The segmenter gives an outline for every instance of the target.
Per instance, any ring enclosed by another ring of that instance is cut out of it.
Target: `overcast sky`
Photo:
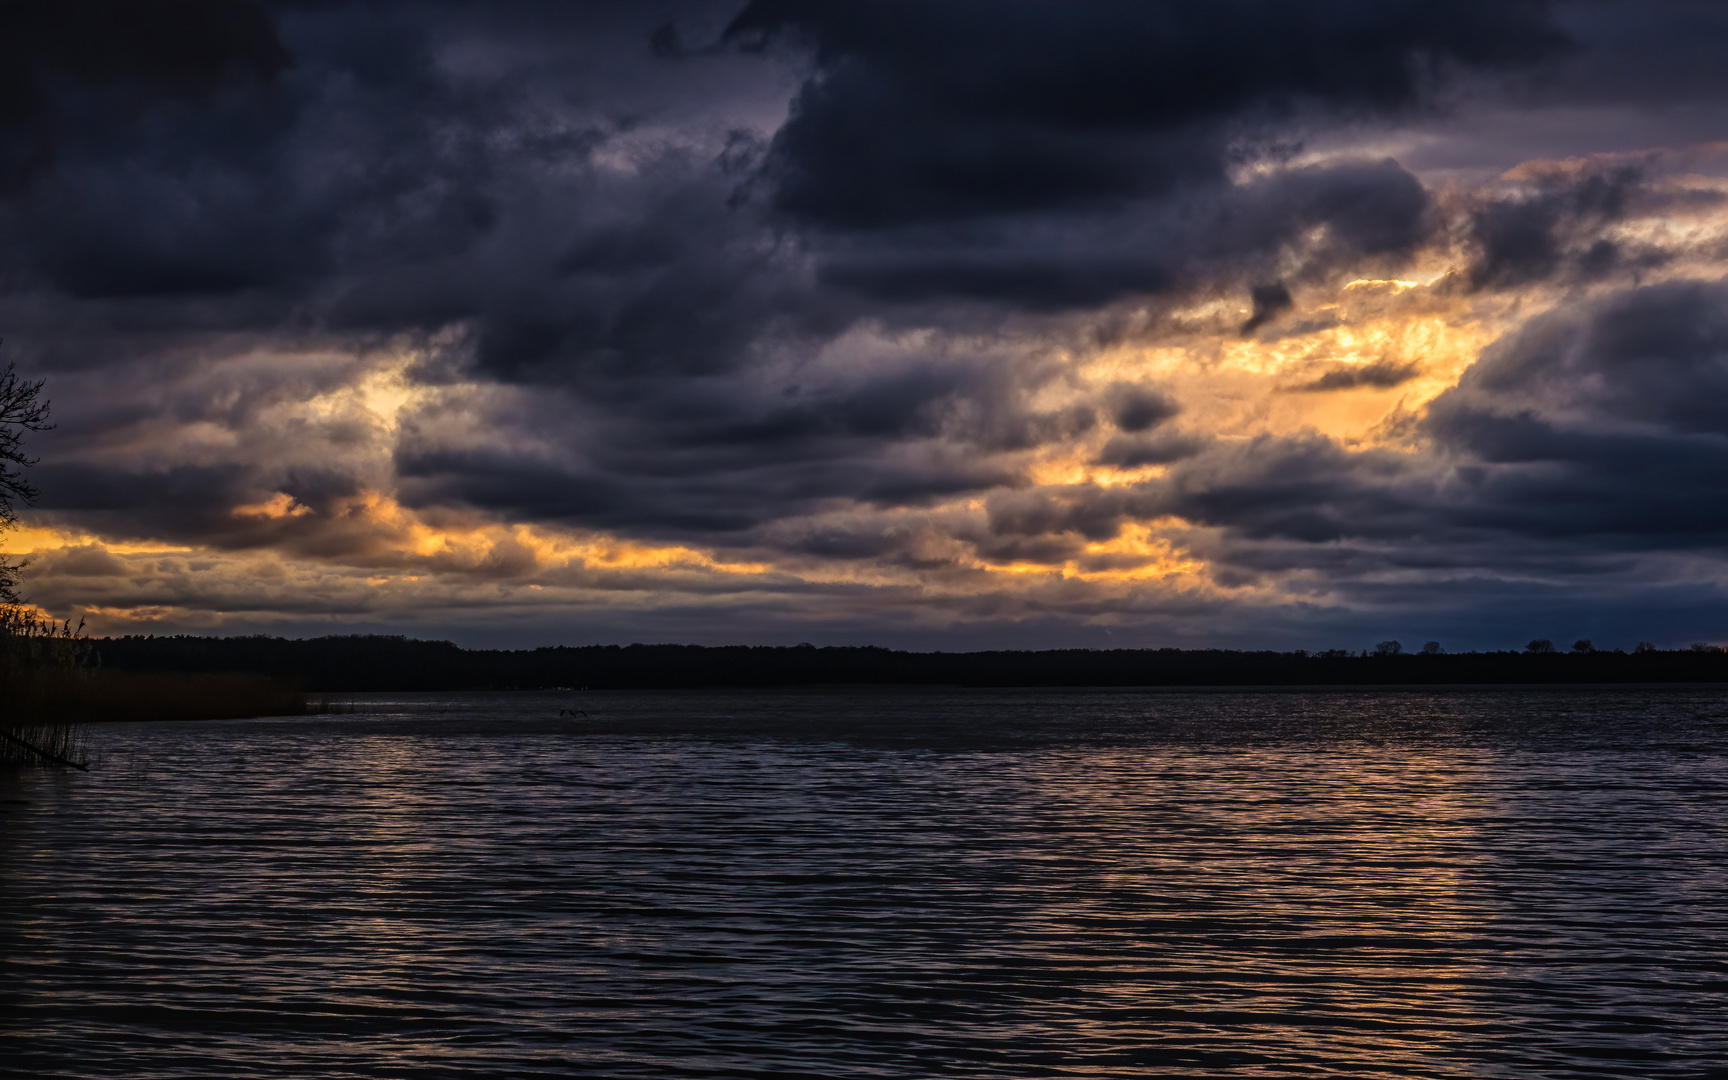
[[[45,381],[58,428],[31,438],[40,501],[0,543],[30,560],[25,593],[98,634],[382,631],[504,645],[642,641],[871,644],[924,648],[1099,646],[1363,647],[1386,638],[1466,650],[1589,637],[1604,647],[1728,640],[1728,4],[1369,0],[463,3],[61,2],[0,8],[0,358]]]

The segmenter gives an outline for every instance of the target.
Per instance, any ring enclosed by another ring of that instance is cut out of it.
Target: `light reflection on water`
[[[0,817],[0,1073],[21,1076],[183,1077],[224,1076],[1173,1076],[1728,1077],[1728,1010],[1728,700],[1717,690],[1469,692],[579,695],[586,718],[556,718],[572,696],[511,694],[375,699],[369,713],[346,717],[99,728],[91,774],[25,776]]]

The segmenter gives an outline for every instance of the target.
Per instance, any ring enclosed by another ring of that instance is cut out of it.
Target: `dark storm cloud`
[[[45,490],[36,505],[49,512],[70,512],[117,529],[121,535],[163,535],[175,538],[203,538],[207,533],[225,531],[231,523],[230,508],[247,500],[254,490],[249,482],[249,470],[241,464],[203,467],[187,465],[147,472],[87,465],[46,463],[35,469]]]
[[[1484,202],[1471,214],[1470,237],[1480,253],[1470,271],[1471,284],[1477,288],[1515,286],[1553,277],[1565,268],[1582,277],[1600,277],[1623,260],[1623,254],[1613,241],[1599,237],[1602,226],[1625,219],[1644,187],[1645,171],[1635,165],[1623,164],[1572,175],[1540,178],[1534,190]]]
[[[1369,110],[1399,109],[1417,103],[1426,72],[1443,63],[1485,68],[1528,65],[1564,45],[1543,4],[1372,2],[1293,4],[1262,0],[1198,3],[1105,2],[1055,5],[1025,2],[841,3],[757,0],[727,30],[732,40],[754,44],[784,33],[813,42],[818,70],[794,101],[792,117],[775,137],[773,161],[778,205],[787,212],[838,228],[870,228],[982,214],[1092,205],[1222,179],[1229,119],[1257,110],[1275,113],[1310,101]]]
[[[681,391],[671,386],[626,414],[593,417],[586,439],[564,442],[576,453],[558,461],[495,452],[455,453],[407,440],[396,457],[409,501],[419,506],[449,499],[551,519],[617,528],[737,531],[848,499],[882,505],[911,505],[1013,482],[1016,473],[997,456],[1071,440],[1098,424],[1096,409],[1083,405],[1051,410],[1029,409],[1024,400],[1049,373],[1000,357],[912,357],[877,364],[835,383],[779,388],[769,394],[739,382],[707,381]],[[1170,406],[1157,396],[1124,391],[1113,395],[1130,416]]]
[[[1242,324],[1241,333],[1245,335],[1251,334],[1283,311],[1293,306],[1293,300],[1287,287],[1281,282],[1253,286],[1250,291],[1252,310],[1250,317]]]
[[[1423,186],[1394,163],[1349,163],[1295,170],[1243,185],[1226,182],[1231,165],[1263,153],[1263,135],[1298,112],[1311,124],[1329,117],[1396,113],[1419,105],[1450,70],[1521,68],[1565,50],[1544,4],[1453,4],[1443,10],[1415,3],[1099,3],[1056,5],[1024,3],[812,4],[765,1],[748,6],[727,30],[730,41],[759,49],[778,41],[813,50],[815,68],[771,145],[763,170],[774,208],[829,235],[814,244],[821,283],[892,302],[976,298],[1032,309],[1060,310],[1264,273],[1296,239],[1324,226],[1328,240],[1304,256],[1303,273],[1410,251],[1433,224]]]
[[[1324,278],[1343,267],[1361,268],[1405,256],[1430,235],[1435,224],[1430,196],[1416,178],[1391,160],[1289,169],[1259,181],[1215,187],[1100,214],[1039,216],[1032,213],[957,224],[920,225],[813,241],[822,284],[889,302],[981,300],[1039,312],[1092,308],[1126,297],[1197,289],[1265,275],[1289,255],[1301,260],[1296,276]]]
[[[19,206],[13,232],[44,283],[89,298],[283,291],[277,319],[309,299],[322,301],[335,326],[387,331],[475,319],[482,365],[509,379],[561,381],[574,370],[689,373],[730,368],[776,320],[799,319],[819,334],[845,325],[858,311],[805,289],[797,261],[746,208],[727,204],[757,153],[744,136],[710,162],[667,148],[623,182],[556,183],[627,133],[626,103],[593,110],[584,122],[546,121],[534,87],[508,75],[462,81],[437,62],[443,48],[468,38],[505,46],[551,33],[554,52],[586,36],[649,59],[646,31],[611,10],[548,5],[289,6],[272,22],[244,4],[163,5],[149,28],[180,43],[154,52],[152,33],[132,34],[136,55],[112,68],[202,99],[197,106],[77,127],[62,170]],[[1000,126],[1007,145],[1070,129],[1161,154],[1169,133],[1193,122],[1209,125],[1203,168],[1217,180],[1219,122],[1261,102],[1303,99],[1380,108],[1415,100],[1422,57],[1486,66],[1528,62],[1557,44],[1539,5],[1465,5],[1438,19],[1418,4],[1244,5],[1227,17],[1200,5],[752,5],[732,24],[734,38],[791,27],[813,35],[821,69],[867,67],[912,96],[915,110],[948,126],[907,153],[932,153],[979,124]],[[1419,238],[1425,194],[1410,175],[1390,165],[1301,171],[1265,184],[1193,226],[1163,224],[1124,236],[1118,221],[1017,245],[1011,235],[895,237],[875,250],[825,252],[821,279],[875,296],[992,295],[1023,303],[1092,304],[1126,292],[1166,287],[1195,261],[1269,251],[1296,231],[1327,223],[1351,254],[1402,250]],[[868,189],[897,208],[918,207],[929,184],[916,161]],[[784,163],[804,132],[845,133],[816,107],[799,105],[769,159]],[[1042,213],[1070,204],[1059,188],[1001,202],[974,192],[958,216],[1002,206]],[[844,143],[864,157],[910,144],[891,114],[873,113],[867,140]],[[280,76],[277,88],[219,99],[210,92],[241,74]],[[123,49],[124,18],[93,38],[92,57]],[[871,171],[800,160],[800,167],[857,180]],[[712,57],[658,65],[663,76],[715,61]],[[1063,152],[1051,167],[1084,170],[1086,155]],[[810,82],[804,94],[829,93],[831,72]],[[175,18],[197,22],[200,34],[172,34]],[[93,60],[53,60],[42,61],[94,72]],[[1047,240],[1060,238],[1072,257],[1051,258]],[[995,182],[1014,183],[1018,170],[989,170]]]
[[[219,296],[245,290],[280,289],[284,305],[304,297],[367,261],[400,262],[457,246],[469,239],[485,198],[472,172],[473,133],[449,128],[450,120],[482,121],[485,112],[435,81],[427,68],[424,44],[408,31],[370,44],[377,50],[398,53],[387,73],[366,70],[375,53],[350,40],[345,54],[320,38],[331,28],[289,22],[285,36],[295,47],[296,64],[268,85],[123,111],[95,110],[61,134],[54,171],[16,193],[7,232],[20,251],[31,282],[86,299]],[[331,11],[322,22],[357,21],[342,11]],[[140,12],[154,5],[119,5]]]
[[[1196,436],[1162,433],[1152,436],[1117,436],[1107,442],[1094,460],[1095,464],[1131,469],[1151,465],[1163,465],[1194,456],[1205,447],[1206,441]]]
[[[0,9],[0,190],[14,190],[51,161],[62,140],[78,129],[137,120],[150,105],[165,100],[198,101],[237,83],[270,80],[291,62],[267,14],[256,5],[238,0],[165,0],[144,4],[113,0],[63,0],[50,4],[9,4]]]
[[[1180,405],[1166,395],[1148,387],[1134,384],[1117,384],[1107,389],[1111,421],[1124,432],[1135,433],[1143,432],[1177,415],[1180,411]]]
[[[1577,430],[1613,430],[1705,436],[1728,436],[1728,413],[1719,406],[1728,385],[1728,293],[1722,283],[1679,282],[1619,293],[1597,304],[1579,306],[1537,320],[1484,355],[1455,388],[1434,403],[1431,422],[1449,444],[1473,445],[1468,435],[1471,419],[1541,417]]]
[[[1065,541],[1069,548],[1084,540],[1098,541],[1114,538],[1127,518],[1145,516],[1150,506],[1145,489],[1127,486],[1105,489],[1077,486],[1069,488],[1051,487],[1037,490],[995,493],[987,502],[989,534],[996,542],[985,544],[985,550],[997,558],[1008,557],[1004,551],[1013,550],[1013,557],[1031,557],[1024,541],[1034,538],[1062,539],[1062,534],[1071,534]],[[1058,559],[1072,553],[1065,547],[1045,554]],[[1012,549],[1004,549],[1003,541],[1013,541]]]
[[[759,528],[784,518],[851,501],[887,506],[918,505],[958,494],[986,490],[1015,482],[1014,474],[998,466],[952,454],[937,454],[905,460],[880,460],[863,448],[850,457],[831,452],[824,459],[802,464],[761,457],[754,468],[721,469],[687,464],[682,470],[671,468],[664,457],[646,454],[634,464],[609,462],[610,468],[573,466],[564,468],[500,454],[426,454],[401,459],[402,498],[410,506],[434,506],[451,501],[546,521],[709,541]]]
[[[1398,362],[1382,359],[1367,364],[1335,368],[1308,382],[1289,388],[1292,392],[1322,392],[1360,388],[1392,389],[1421,375],[1420,365],[1415,362]]]
[[[1719,4],[1694,0],[1655,3],[1648,0],[1592,0],[1555,5],[1556,20],[1579,46],[1547,79],[1533,87],[1539,100],[1641,107],[1682,108],[1690,104],[1718,101],[1728,92],[1728,72],[1720,62],[1722,41],[1728,40],[1728,10]],[[1705,138],[1719,137],[1719,125],[1699,136]]]
[[[1379,451],[1349,452],[1332,440],[1318,436],[1288,437],[1263,436],[1243,443],[1225,445],[1180,467],[1160,493],[1159,509],[1200,525],[1227,527],[1235,535],[1254,540],[1287,539],[1322,545],[1348,539],[1409,537],[1418,534],[1426,523],[1427,508],[1404,487],[1410,469],[1399,455]]]
[[[422,365],[422,378],[475,377],[546,386],[578,407],[605,409],[613,433],[647,472],[703,474],[715,467],[699,448],[759,442],[764,465],[782,428],[826,425],[880,443],[904,436],[920,417],[919,387],[861,386],[857,400],[829,402],[818,417],[767,416],[732,378],[776,319],[793,322],[792,333],[835,328],[758,212],[734,201],[750,139],[713,130],[711,150],[671,133],[642,137],[624,78],[589,87],[590,72],[523,79],[507,64],[466,77],[450,71],[450,50],[481,40],[499,50],[545,48],[541,66],[623,49],[625,74],[654,64],[641,28],[607,10],[574,20],[563,4],[481,11],[461,5],[287,7],[279,12],[281,40],[296,60],[270,83],[226,91],[234,64],[218,64],[187,93],[133,115],[98,113],[64,133],[51,166],[0,204],[15,340],[27,362],[101,366],[122,359],[157,369],[151,393],[107,402],[100,379],[81,381],[90,396],[63,404],[55,453],[98,457],[105,432],[142,425],[168,405],[155,390],[189,378],[183,397],[219,391],[198,417],[173,407],[168,415],[243,435],[252,423],[246,403],[273,403],[256,388],[217,388],[190,374],[186,356],[280,340],[384,342],[462,325],[466,360]],[[590,491],[615,491],[608,506],[641,500],[643,522],[662,512],[626,479],[518,461],[519,474],[507,482],[497,475],[499,454],[407,454],[403,463],[416,478],[435,461],[452,468],[451,493],[485,489],[487,506],[514,492],[519,513],[559,506],[569,518],[596,504]],[[204,528],[223,538],[265,535],[157,497],[171,483],[124,462],[66,476],[61,508],[114,519],[130,492],[136,529],[177,536]],[[252,464],[249,482],[205,486],[213,507],[261,498],[282,482],[281,468],[267,458]],[[529,39],[549,25],[572,36],[547,44]],[[678,400],[701,395],[700,417],[678,412]],[[966,396],[966,387],[928,387],[925,397]],[[77,97],[57,85],[50,113]],[[755,59],[721,58],[712,64],[757,65]],[[666,67],[673,77],[714,77]]]
[[[53,378],[61,429],[41,441],[45,514],[117,535],[384,565],[396,556],[356,500],[382,490],[421,514],[561,524],[799,558],[856,559],[959,576],[979,558],[1130,566],[1133,555],[1086,553],[1131,523],[1180,518],[1225,585],[1289,576],[1393,604],[1364,574],[1617,574],[1631,551],[1705,551],[1727,529],[1708,494],[1723,483],[1720,288],[1674,286],[1573,305],[1497,347],[1423,418],[1403,417],[1417,450],[1364,452],[1318,436],[1216,437],[1193,426],[1211,413],[1198,396],[1080,370],[1112,321],[1213,302],[1224,348],[1257,349],[1333,316],[1309,300],[1354,277],[1385,277],[1449,244],[1465,254],[1446,304],[1552,287],[1602,290],[1683,255],[1620,226],[1693,212],[1718,195],[1664,188],[1655,158],[1564,164],[1463,193],[1423,179],[1365,135],[1361,153],[1303,155],[1304,138],[1396,126],[1439,109],[1514,108],[1491,80],[1535,71],[1518,92],[1545,103],[1717,101],[1719,17],[1696,5],[1228,1],[1215,3],[290,4],[58,4],[0,13],[0,221],[0,308],[9,356]],[[370,358],[411,349],[413,398],[382,423],[327,413],[345,389],[398,370]],[[1346,365],[1317,357],[1297,392],[1393,389],[1422,373],[1403,357]],[[1029,477],[1070,460],[1164,474],[1137,484],[1035,484]],[[1132,615],[1133,599],[1082,596],[1072,581],[1029,603]],[[116,577],[116,564],[76,550],[56,563],[69,579]],[[1625,92],[1605,97],[1578,73],[1616,58]],[[990,593],[953,606],[968,618],[1010,617],[1013,602]],[[525,574],[533,554],[503,547],[482,574]],[[1685,57],[1686,74],[1659,75],[1662,33]],[[1332,403],[1281,396],[1285,412]]]
[[[1728,534],[1728,508],[1716,494],[1728,483],[1728,415],[1720,406],[1728,389],[1728,286],[1718,283],[1673,283],[1622,293],[1599,305],[1541,318],[1489,353],[1430,408],[1426,426],[1439,445],[1480,465],[1461,466],[1458,475],[1470,494],[1464,510],[1470,521],[1542,536],[1589,538],[1593,543],[1683,547],[1721,543]]]

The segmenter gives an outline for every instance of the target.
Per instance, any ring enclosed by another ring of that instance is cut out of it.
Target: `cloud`
[[[1588,169],[1580,173],[1538,174],[1524,191],[1486,201],[1473,212],[1469,230],[1479,252],[1469,274],[1474,287],[1518,285],[1553,276],[1567,263],[1578,273],[1594,276],[1610,268],[1622,255],[1614,241],[1600,236],[1603,225],[1624,219],[1643,185],[1643,171],[1633,164],[1620,164],[1606,168]]]
[[[1290,388],[1294,392],[1313,393],[1360,388],[1391,389],[1408,382],[1420,374],[1420,367],[1414,362],[1397,362],[1381,359],[1359,366],[1335,368],[1310,381]]]
[[[1254,286],[1250,291],[1253,309],[1249,319],[1242,324],[1241,331],[1244,335],[1250,334],[1293,305],[1293,301],[1288,289],[1282,282]]]
[[[1130,433],[1143,432],[1177,415],[1181,407],[1167,396],[1151,388],[1131,383],[1114,384],[1108,391],[1111,419],[1120,430]]]
[[[1092,215],[1019,215],[944,226],[915,225],[863,234],[813,238],[810,246],[821,284],[877,302],[900,304],[974,300],[1026,310],[1059,312],[1091,308],[1130,298],[1233,286],[1287,268],[1293,278],[1326,280],[1342,272],[1396,265],[1413,253],[1435,226],[1429,195],[1417,179],[1393,161],[1383,159],[1284,169],[1238,184],[1210,187]]]
[[[142,114],[165,103],[202,101],[226,88],[271,81],[293,62],[264,9],[243,0],[170,0],[145,6],[114,0],[67,0],[51,5],[7,5],[0,20],[0,191],[15,191],[52,162],[65,140],[82,138],[93,130],[140,122]]]
[[[1345,108],[1394,111],[1418,103],[1425,64],[1448,63],[1489,69],[1529,64],[1560,49],[1566,41],[1539,4],[1470,2],[1439,10],[1417,3],[1095,3],[1055,7],[1030,3],[833,4],[759,0],[739,14],[726,36],[752,47],[786,34],[813,44],[817,71],[800,90],[787,123],[775,135],[771,165],[780,209],[838,229],[871,229],[979,215],[1087,207],[1224,179],[1231,120],[1258,111],[1275,115],[1308,100]]]
[[[1536,320],[1494,349],[1431,407],[1425,425],[1439,446],[1470,461],[1460,471],[1471,490],[1468,517],[1512,531],[1599,545],[1678,548],[1720,544],[1728,521],[1717,500],[1700,496],[1728,477],[1728,420],[1714,404],[1728,388],[1728,287],[1719,282],[1677,282],[1628,291]]]
[[[463,4],[169,5],[153,34],[201,11],[220,32],[148,52],[40,14],[33,59],[14,70],[0,133],[13,179],[0,193],[0,317],[9,357],[48,379],[60,429],[42,436],[35,598],[132,626],[441,625],[646,628],[736,636],[815,623],[939,644],[941,636],[1187,634],[1218,641],[1433,608],[1480,629],[1462,593],[1557,605],[1571,586],[1633,609],[1683,576],[1715,581],[1719,285],[1728,257],[1728,189],[1711,148],[1596,146],[1595,121],[1657,102],[1717,101],[1717,81],[1674,28],[1685,4],[1640,17],[1625,5],[1356,3],[714,4]],[[1606,100],[1578,74],[1620,61],[1654,71],[1662,40],[1689,57],[1691,75]],[[1559,110],[1574,118],[1542,160],[1504,134]]]
[[[1260,437],[1241,443],[1215,443],[1174,467],[1167,480],[1143,485],[1150,509],[1219,532],[1200,543],[1213,563],[1253,574],[1308,574],[1309,587],[1362,598],[1392,574],[1417,596],[1464,572],[1516,581],[1601,581],[1607,576],[1659,578],[1681,572],[1718,579],[1728,516],[1707,492],[1728,480],[1728,423],[1714,404],[1728,388],[1728,283],[1679,281],[1585,299],[1536,318],[1488,349],[1457,383],[1430,403],[1416,425],[1423,440],[1411,449],[1352,449],[1320,436]]]

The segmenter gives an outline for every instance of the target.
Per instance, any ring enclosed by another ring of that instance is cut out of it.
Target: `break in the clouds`
[[[1358,645],[1390,636],[1492,647],[1540,637],[1676,641],[1723,636],[1728,448],[1728,74],[1728,14],[1694,3],[1272,2],[241,3],[76,1],[0,13],[0,324],[6,358],[47,381],[59,428],[35,440],[42,498],[8,546],[29,556],[32,600],[104,631],[387,629],[478,641],[863,641],[926,646],[1108,644]]]

